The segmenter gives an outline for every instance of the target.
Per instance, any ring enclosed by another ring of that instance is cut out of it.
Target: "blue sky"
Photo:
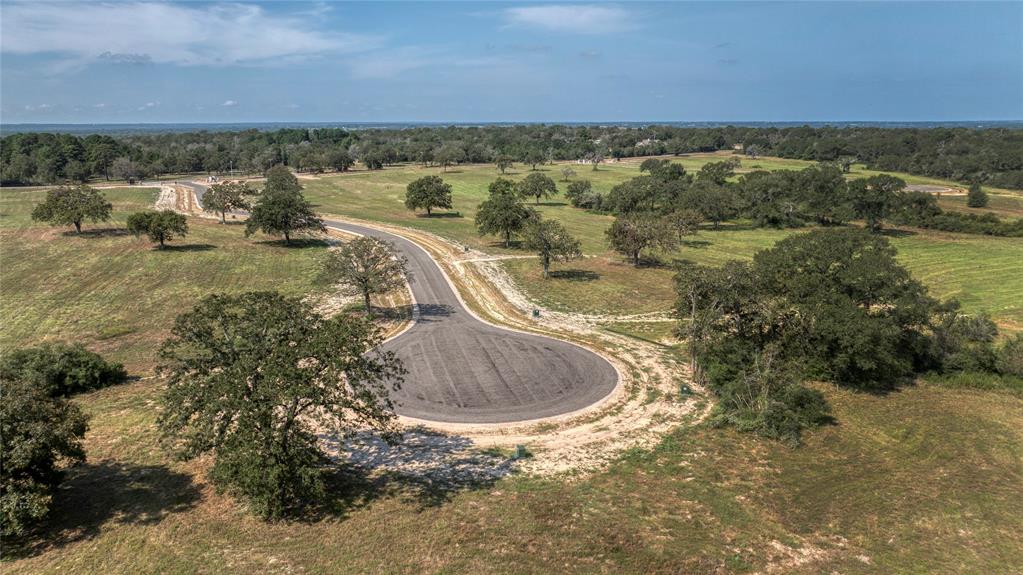
[[[814,121],[839,120],[924,121],[987,119],[1023,120],[1023,3],[865,2],[772,3],[764,2],[638,3],[243,3],[57,3],[4,1],[0,8],[1,120],[6,123],[349,121]]]

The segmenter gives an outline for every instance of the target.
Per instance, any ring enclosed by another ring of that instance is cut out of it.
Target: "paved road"
[[[520,421],[564,414],[591,405],[608,395],[616,386],[617,372],[605,359],[579,346],[546,337],[507,330],[483,322],[465,310],[436,262],[422,248],[401,236],[345,222],[325,221],[326,226],[390,241],[407,257],[414,279],[411,286],[419,311],[419,320],[409,329],[382,346],[395,352],[410,372],[402,389],[392,395],[399,414],[434,421],[465,423],[495,423]],[[201,198],[204,186],[191,184]]]

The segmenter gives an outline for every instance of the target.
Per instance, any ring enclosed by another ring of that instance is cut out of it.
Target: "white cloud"
[[[233,107],[238,105],[238,101],[227,99],[229,100],[224,101],[222,105],[224,107]]]
[[[150,101],[139,107],[138,106],[138,111],[143,111],[155,108],[159,106],[161,102],[155,101]]]
[[[570,5],[546,5],[515,7],[506,9],[503,14],[509,25],[534,28],[541,28],[553,31],[586,34],[605,34],[623,31],[634,27],[635,23],[632,14],[620,7],[609,5],[593,5],[574,4]]]
[[[106,61],[140,63],[148,62],[183,65],[218,65],[264,63],[332,53],[347,53],[372,48],[380,40],[367,36],[315,29],[309,22],[288,14],[269,14],[261,6],[239,4],[192,5],[132,2],[128,3],[5,3],[0,37],[0,52],[11,54],[55,54],[80,64],[102,59]]]

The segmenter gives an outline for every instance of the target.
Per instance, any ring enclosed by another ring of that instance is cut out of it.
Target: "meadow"
[[[82,235],[73,234],[73,228],[56,228],[30,220],[31,207],[45,197],[45,190],[4,188],[0,202],[0,258],[2,262],[2,293],[0,313],[5,328],[0,336],[0,346],[6,348],[50,341],[76,341],[127,366],[131,373],[149,373],[155,365],[155,350],[166,335],[176,316],[208,293],[274,289],[296,296],[314,291],[313,280],[326,247],[321,241],[298,248],[285,247],[275,240],[259,236],[245,239],[241,225],[222,225],[210,220],[190,218],[188,237],[172,240],[167,250],[158,250],[145,238],[138,239],[126,232],[123,221],[131,212],[151,208],[158,192],[151,188],[117,188],[103,191],[114,206],[113,220],[97,224],[85,223]]]
[[[657,254],[663,265],[636,269],[624,262],[622,257],[609,250],[603,233],[614,218],[572,207],[560,195],[534,206],[546,217],[559,220],[578,239],[587,258],[555,266],[555,276],[544,282],[537,266],[529,260],[509,260],[503,266],[532,298],[553,309],[586,313],[640,313],[670,310],[674,298],[671,288],[672,264],[681,260],[717,266],[729,259],[745,259],[789,235],[810,229],[785,230],[753,229],[740,223],[726,224],[717,229],[705,224],[697,235],[689,237],[676,252]],[[436,233],[467,246],[496,254],[524,254],[521,249],[506,249],[493,237],[479,237],[473,223],[476,206],[486,198],[488,184],[501,175],[494,166],[461,166],[447,169],[406,165],[375,172],[363,171],[303,180],[308,198],[322,211],[412,227]],[[939,298],[958,298],[968,312],[987,312],[1008,331],[1023,329],[1023,282],[1016,279],[1023,276],[1023,238],[1003,238],[908,229],[892,231],[887,235],[899,253],[899,260]],[[405,185],[422,175],[439,175],[453,187],[453,211],[429,217],[408,211],[403,205]],[[560,169],[566,165],[576,172],[572,179],[588,179],[596,190],[606,193],[615,185],[639,174],[638,158],[600,165],[595,172],[589,165],[561,164],[539,168],[556,180],[561,194],[566,187]],[[1018,216],[1023,197],[1004,190],[989,190],[992,200],[988,210],[1006,218]],[[739,173],[754,169],[802,169],[810,162],[772,158],[744,159]],[[689,155],[678,160],[692,173],[707,162],[730,157],[721,153]],[[896,173],[910,183],[962,187],[956,183]],[[529,167],[517,164],[504,176],[517,181],[529,173]],[[940,203],[966,209],[963,196],[943,195]],[[849,178],[875,175],[861,166],[853,166]]]
[[[976,389],[970,381],[922,382],[882,396],[823,387],[836,423],[808,433],[799,449],[704,423],[677,428],[652,449],[631,451],[607,468],[567,478],[513,476],[476,485],[456,485],[368,475],[351,468],[336,471],[328,502],[291,522],[263,523],[205,481],[209,459],[179,463],[160,447],[154,422],[161,381],[148,379],[75,397],[92,419],[85,443],[89,461],[72,469],[57,495],[52,516],[34,537],[3,544],[4,573],[385,572],[393,573],[560,572],[1009,573],[1021,568],[1023,520],[1023,390]],[[191,234],[164,251],[120,231],[127,213],[151,206],[156,190],[135,188],[105,191],[115,207],[115,221],[88,227],[82,237],[30,221],[27,214],[44,193],[37,189],[4,189],[0,195],[0,316],[5,326],[0,347],[54,340],[80,341],[144,376],[155,364],[155,350],[176,315],[209,292],[276,288],[294,295],[317,291],[312,278],[326,248],[318,243],[291,249],[262,237],[243,238],[240,227],[191,218]],[[491,253],[523,254],[476,235],[471,217],[497,172],[491,165],[450,169],[402,167],[301,180],[320,211],[423,228]],[[588,258],[557,266],[555,277],[544,281],[533,259],[506,260],[505,267],[529,294],[552,308],[614,315],[667,310],[673,300],[670,266],[629,266],[602,243],[609,217],[569,207],[557,198],[538,209],[560,220],[581,239]],[[959,297],[969,310],[988,310],[1005,326],[1023,326],[1022,240],[904,230],[889,235],[903,262],[938,295]],[[748,256],[795,231],[761,230],[730,224],[693,235],[677,252],[660,257],[713,264]],[[419,218],[401,205],[406,182],[426,173],[441,175],[454,186],[456,217]],[[636,161],[599,167],[571,166],[602,191],[638,172]],[[667,339],[672,324],[609,322],[605,328],[655,342]],[[518,165],[508,177],[519,178],[528,172]],[[560,181],[558,166],[547,172]]]

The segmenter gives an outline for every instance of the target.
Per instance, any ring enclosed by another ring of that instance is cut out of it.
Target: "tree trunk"
[[[226,211],[221,211],[221,222],[222,224],[226,224]]]
[[[640,264],[640,253],[638,250],[633,253],[633,257],[634,265],[637,266]]]
[[[549,275],[549,268],[550,262],[549,258],[542,258],[543,272],[543,279],[548,279]]]
[[[426,210],[427,208],[428,217],[432,215],[432,211],[430,206],[427,206]]]
[[[540,205],[539,204],[540,195],[537,195],[535,201],[536,205]]]
[[[164,249],[165,245],[165,240],[163,236],[161,235],[159,238],[159,249]]]
[[[286,244],[290,244],[290,236],[288,231],[284,231],[285,242]]]
[[[510,246],[510,231],[506,231],[505,234],[505,248],[509,248]]]
[[[372,314],[370,304],[370,294],[368,290],[364,290],[363,292],[364,304],[367,317],[371,317]]]
[[[76,233],[80,234],[81,232],[81,220],[77,220],[73,222],[73,223],[76,229]]]

